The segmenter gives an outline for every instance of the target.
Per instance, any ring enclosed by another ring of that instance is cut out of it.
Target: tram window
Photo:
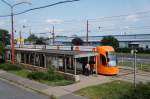
[[[104,55],[101,55],[101,61],[102,65],[106,65],[106,59]]]

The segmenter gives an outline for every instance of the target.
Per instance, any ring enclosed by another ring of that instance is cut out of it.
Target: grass
[[[137,67],[140,71],[141,70],[145,71],[150,72],[150,64],[141,64],[137,63]],[[126,62],[119,62],[118,65],[123,66],[133,67],[133,62],[129,62],[125,61]]]
[[[5,70],[10,73],[12,73],[19,76],[27,78],[27,75],[32,71],[24,69],[19,67],[15,65],[13,65],[9,63],[3,63],[5,64],[0,64],[0,69]]]
[[[41,80],[41,78],[38,77],[42,77],[42,74],[46,74],[41,72],[40,74],[37,72],[33,72],[29,70],[21,68],[15,65],[13,65],[9,63],[2,63],[4,64],[0,64],[0,69],[4,70],[8,72],[16,75],[22,77],[30,79],[29,76],[29,75],[33,75],[35,73],[34,77],[35,76],[37,78],[40,78],[38,79],[36,80],[35,78],[34,80],[38,81],[42,83],[44,83],[50,86],[64,86],[69,85],[75,82],[72,81],[70,80],[65,80],[64,78],[60,78],[58,74],[56,79],[57,80]],[[51,77],[54,78],[57,76],[53,76],[55,77]]]
[[[40,82],[44,83],[50,86],[64,86],[69,85],[74,83],[74,81],[68,80],[64,80],[66,79],[62,80],[58,80],[50,81],[44,80],[40,80]]]
[[[76,94],[87,97],[87,98],[92,99],[149,99],[150,95],[150,83],[146,84],[139,83],[135,89],[133,86],[134,85],[128,82],[120,81],[114,81],[112,82],[103,84],[89,87],[85,88],[82,89],[74,93]]]
[[[2,63],[4,64],[0,64],[0,69],[7,71],[15,71],[23,69],[15,65],[7,63]]]
[[[82,96],[83,96],[87,97],[91,99],[118,99],[122,97],[123,94],[124,96],[124,93],[127,93],[129,89],[133,88],[131,87],[133,86],[129,83],[121,81],[114,81],[110,83],[107,83],[100,85],[93,86],[85,88],[82,89],[74,93],[81,95]]]
[[[30,70],[22,69],[23,70],[11,71],[7,71],[9,72],[22,77],[27,78],[28,74],[32,73],[31,72]]]

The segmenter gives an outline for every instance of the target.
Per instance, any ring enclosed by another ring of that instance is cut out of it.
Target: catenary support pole
[[[88,41],[89,29],[89,23],[87,19],[87,29],[86,38],[86,42],[88,46]]]
[[[53,24],[53,29],[52,33],[53,39],[53,46],[55,43],[55,32],[54,28],[55,29]]]
[[[12,47],[12,64],[16,63],[15,62],[15,57],[14,44],[14,26],[13,13],[13,7],[11,7],[11,25],[12,33],[11,37],[12,43],[11,41],[12,45],[11,43]]]

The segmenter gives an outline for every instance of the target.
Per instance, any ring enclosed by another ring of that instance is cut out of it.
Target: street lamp
[[[11,36],[12,42],[12,64],[16,63],[15,62],[15,57],[14,44],[14,20],[13,19],[14,15],[13,11],[14,7],[18,6],[16,5],[27,4],[32,4],[28,2],[23,2],[17,3],[12,5],[4,0],[0,0],[10,7],[11,11],[11,23],[12,35],[11,34],[12,38]]]

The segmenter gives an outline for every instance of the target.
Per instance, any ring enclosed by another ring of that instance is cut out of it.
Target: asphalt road
[[[4,81],[0,79],[0,99],[51,99],[47,96],[45,96],[38,93],[34,92],[30,90],[25,89],[9,83],[10,82]]]

